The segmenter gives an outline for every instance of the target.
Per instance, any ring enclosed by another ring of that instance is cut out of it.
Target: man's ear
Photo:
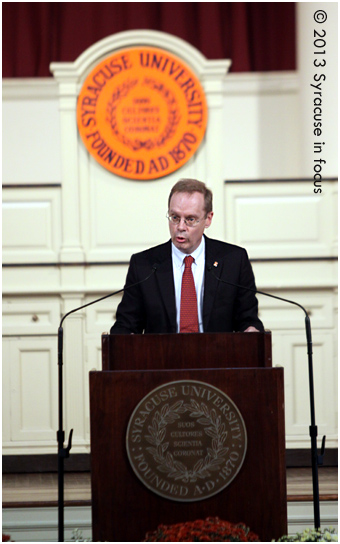
[[[211,224],[214,212],[212,211],[207,214],[205,228],[208,228]]]

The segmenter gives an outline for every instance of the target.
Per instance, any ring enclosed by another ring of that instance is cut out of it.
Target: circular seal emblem
[[[165,384],[155,389],[142,399],[135,409],[129,421],[126,439],[127,452],[130,463],[136,475],[148,489],[161,496],[176,501],[189,502],[203,500],[218,493],[227,487],[240,471],[246,454],[247,436],[244,421],[238,409],[231,399],[222,391],[204,382],[185,380]]]
[[[116,51],[113,55],[103,60],[93,69],[84,82],[78,97],[77,110],[77,122],[79,133],[88,152],[105,168],[119,176],[136,180],[149,180],[162,177],[175,171],[185,164],[197,150],[204,136],[207,123],[207,106],[204,91],[197,77],[182,60],[165,50],[152,47],[135,47]]]

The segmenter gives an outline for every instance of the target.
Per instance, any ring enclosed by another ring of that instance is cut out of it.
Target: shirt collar
[[[184,259],[188,255],[179,250],[172,242],[172,257],[174,265],[178,268],[179,268],[183,265]],[[202,236],[202,239],[200,244],[193,253],[189,254],[196,260],[194,264],[198,264],[199,259],[203,258],[204,256],[205,244],[204,236]]]

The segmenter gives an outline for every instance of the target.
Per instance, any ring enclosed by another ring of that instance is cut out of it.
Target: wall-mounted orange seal
[[[189,67],[179,58],[165,50],[152,47],[133,47],[118,51],[98,64],[85,79],[78,98],[77,111],[77,122],[80,135],[87,150],[103,167],[115,174],[126,178],[138,180],[150,180],[165,176],[175,171],[185,164],[195,154],[203,139],[207,124],[208,111],[204,91],[198,79]]]

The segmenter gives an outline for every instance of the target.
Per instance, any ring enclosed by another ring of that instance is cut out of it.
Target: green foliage
[[[302,533],[298,533],[292,536],[284,536],[280,538],[277,542],[338,542],[338,535],[333,527],[322,529],[317,530],[315,529],[307,529]]]
[[[75,529],[74,531],[73,529],[71,541],[74,542],[90,542],[93,540],[89,539],[84,539],[82,535],[82,531],[78,529]]]

